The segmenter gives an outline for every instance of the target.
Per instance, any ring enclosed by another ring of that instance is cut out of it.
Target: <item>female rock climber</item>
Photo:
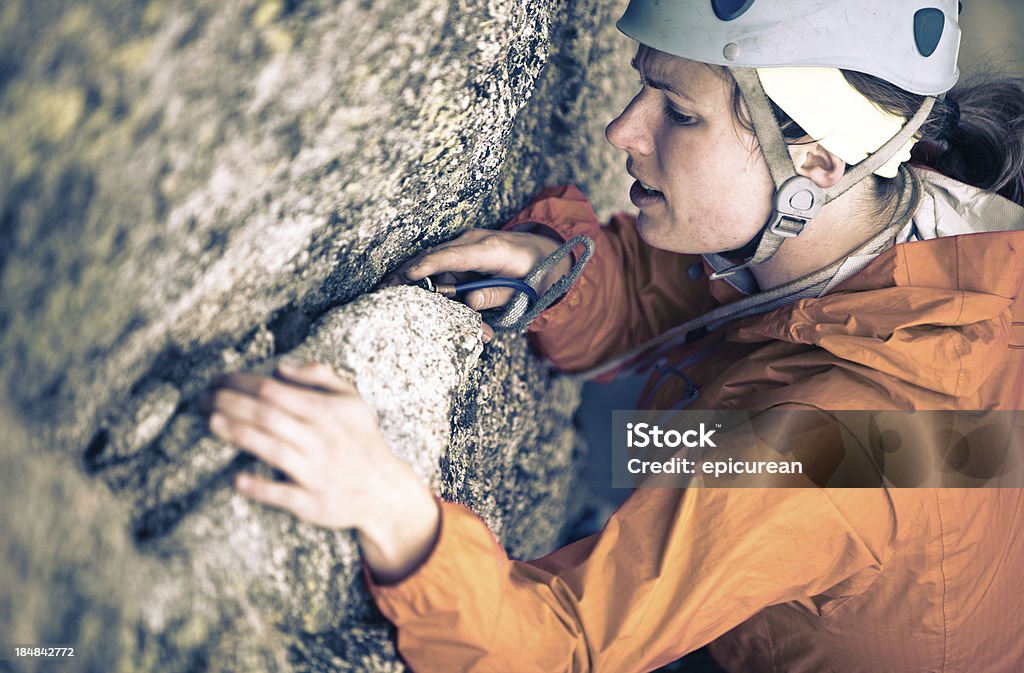
[[[956,89],[959,27],[955,0],[864,0],[855,4],[813,0],[632,0],[617,26],[640,44],[634,60],[641,89],[605,133],[626,155],[637,216],[621,215],[602,227],[578,189],[547,189],[501,231],[473,230],[415,260],[402,271],[411,282],[448,271],[523,277],[569,238],[583,233],[597,243],[594,255],[570,291],[529,326],[539,352],[565,371],[576,372],[610,362],[620,369],[649,340],[667,366],[655,369],[644,400],[648,408],[673,408],[685,397],[693,409],[1021,409],[1024,405],[1024,230],[1024,89],[1009,79]],[[288,484],[239,475],[240,492],[319,525],[357,530],[372,595],[398,630],[398,649],[415,672],[650,671],[705,645],[727,671],[844,671],[1012,673],[1024,670],[1024,613],[1017,604],[1024,567],[1024,496],[1020,489],[637,488],[600,532],[531,562],[509,560],[480,519],[464,507],[436,499],[384,443],[373,413],[351,385],[322,365],[282,366],[274,379],[232,374],[213,398],[212,431],[289,474]],[[465,296],[474,310],[503,306],[515,290],[491,287]],[[549,271],[540,292],[570,268],[569,259]]]

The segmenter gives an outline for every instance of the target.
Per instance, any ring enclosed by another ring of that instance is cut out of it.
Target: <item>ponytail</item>
[[[951,120],[941,134],[915,158],[944,174],[955,179],[999,194],[1024,206],[1024,80],[1007,78],[988,78],[984,80],[975,79],[950,91],[942,104]]]
[[[953,179],[999,194],[1024,206],[1024,79],[985,75],[972,77],[948,92],[943,100],[937,101],[931,116],[920,132],[921,140],[914,149],[913,160],[917,163],[934,169]],[[924,101],[922,96],[909,93],[881,79],[860,73],[844,71],[847,80],[861,93],[887,111],[910,119]]]
[[[955,87],[936,103],[929,118],[919,131],[920,141],[914,146],[912,162],[933,169],[951,178],[1000,195],[1024,207],[1024,78],[993,75],[974,75]],[[888,112],[910,120],[920,108],[926,97],[911,93],[875,76],[843,69],[843,74],[849,83],[863,95]],[[894,209],[902,191],[898,180],[874,177],[880,214]],[[770,101],[784,138],[789,141],[796,141],[808,135],[782,109]],[[753,127],[743,108],[741,91],[734,82],[732,100],[735,117],[744,128],[753,131]],[[726,68],[710,66],[723,77],[728,76]]]

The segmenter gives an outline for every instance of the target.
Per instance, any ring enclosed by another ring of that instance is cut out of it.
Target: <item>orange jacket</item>
[[[1024,670],[1024,611],[1019,606],[1024,567],[1024,498],[1020,489],[690,489],[636,489],[600,532],[531,562],[510,561],[479,518],[460,504],[443,503],[439,540],[425,563],[401,583],[380,587],[367,578],[380,610],[397,625],[399,650],[416,673],[648,672],[706,644],[726,670],[752,672],[1019,673]],[[943,236],[894,246],[823,297],[809,299],[722,327],[671,355],[701,391],[691,408],[760,409],[791,403],[830,409],[1024,409],[1024,301],[1017,300],[1024,276],[1024,208],[936,175],[926,175],[928,192],[907,238]],[[570,187],[546,191],[508,226],[538,221],[567,238],[584,232],[598,241],[595,257],[570,293],[533,323],[532,338],[547,357],[567,371],[585,369],[741,294],[727,282],[696,273],[701,258],[652,249],[639,239],[630,216],[619,215],[603,228],[580,192]],[[654,376],[646,392],[649,407],[669,408],[692,388],[680,378]],[[1005,231],[954,236],[981,225]],[[693,357],[711,345],[711,356]]]

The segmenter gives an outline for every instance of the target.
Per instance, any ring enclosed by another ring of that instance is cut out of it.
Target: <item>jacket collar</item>
[[[902,242],[869,259],[855,261],[853,273],[838,272],[822,297],[809,298],[739,322],[729,328],[729,340],[745,342],[778,341],[815,345],[843,359],[880,371],[925,388],[949,395],[973,394],[1002,362],[993,349],[1004,351],[1013,328],[1009,311],[1024,283],[1024,208],[1001,197],[955,181],[931,171],[921,171],[926,191],[916,215],[901,234]],[[719,293],[736,293],[736,288],[719,288]]]

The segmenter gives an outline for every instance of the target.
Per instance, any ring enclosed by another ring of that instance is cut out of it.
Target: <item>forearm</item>
[[[367,573],[368,585],[382,613],[398,627],[398,648],[406,662],[419,673],[475,673],[506,671],[521,673],[581,672],[588,670],[585,639],[579,629],[570,627],[575,622],[573,614],[545,589],[544,580],[550,576],[542,571],[528,581],[516,569],[527,565],[510,561],[482,520],[462,505],[443,502],[439,538],[431,556],[404,581],[389,585],[380,585]]]
[[[360,516],[364,523],[357,527],[357,536],[364,559],[375,580],[383,585],[398,582],[416,569],[430,553],[436,541],[439,523],[439,509],[435,497],[406,463],[396,459],[393,464],[385,466],[373,477],[376,496],[372,510]]]
[[[382,613],[398,627],[398,646],[408,664],[421,673],[478,673],[497,671],[524,673],[585,673],[592,671],[640,673],[668,663],[722,635],[766,606],[823,594],[834,597],[857,594],[869,587],[891,552],[893,514],[885,492],[859,488],[829,495],[819,489],[638,489],[599,533],[529,563],[510,561],[480,519],[462,506],[444,503],[437,546],[424,564],[403,581],[389,586],[369,585]]]

